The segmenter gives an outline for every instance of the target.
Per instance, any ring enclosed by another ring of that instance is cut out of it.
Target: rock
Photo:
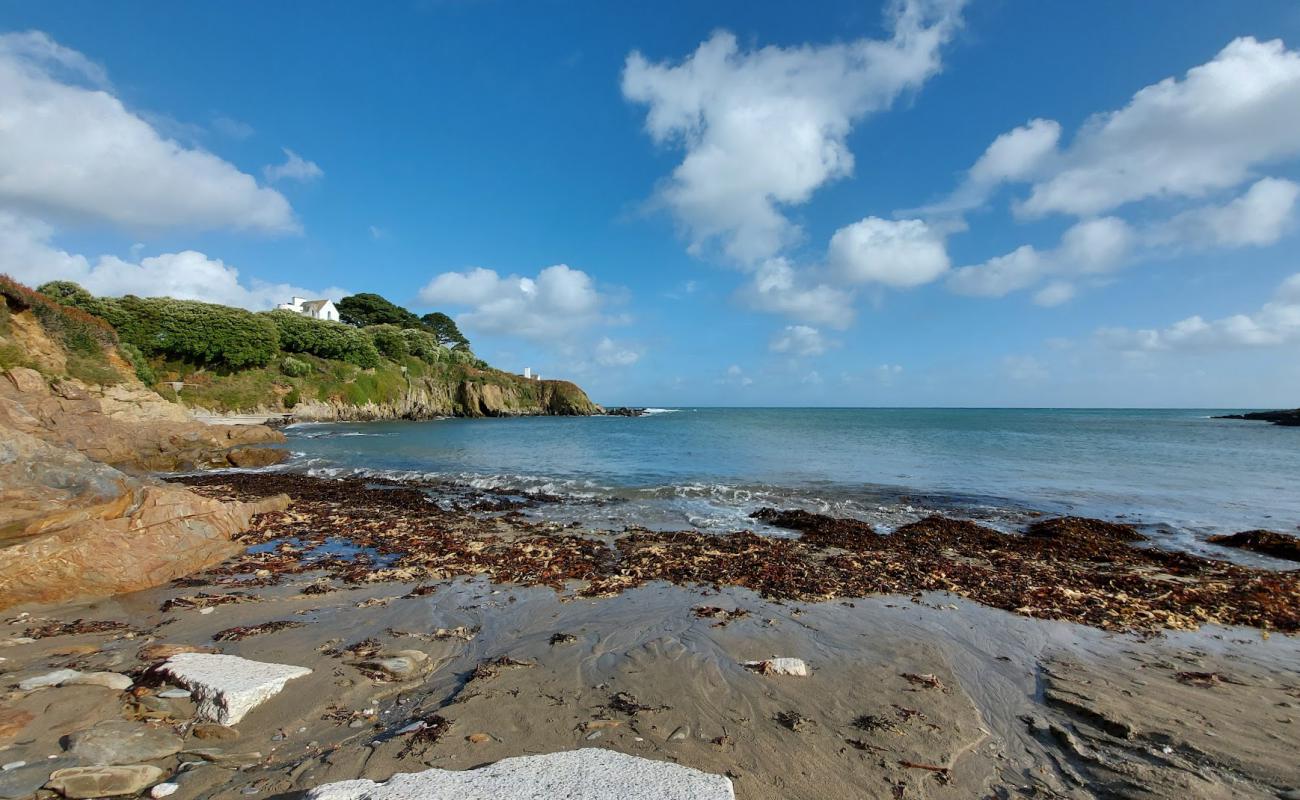
[[[66,797],[75,799],[138,794],[164,777],[164,771],[151,765],[133,765],[129,766],[107,766],[75,767],[54,771],[45,785]]]
[[[479,800],[483,798],[565,798],[572,800],[735,800],[730,779],[666,762],[655,761],[601,749],[586,748],[574,751],[506,759],[478,769],[459,771],[432,769],[423,772],[395,775],[383,784],[368,780],[350,780],[318,787],[307,794],[307,800],[430,800],[441,797],[454,797],[460,800]]]
[[[178,783],[165,782],[154,785],[150,791],[150,797],[157,800],[175,793],[180,787]]]
[[[234,448],[226,453],[226,458],[230,465],[240,468],[259,468],[279,464],[287,461],[290,456],[289,451],[278,448],[252,447]]]
[[[125,691],[131,688],[133,681],[130,677],[118,673],[103,671],[102,672],[80,673],[76,676],[64,681],[62,685],[92,685],[99,686],[117,691]]]
[[[1229,419],[1272,422],[1276,426],[1293,427],[1300,426],[1300,409],[1274,411],[1252,412],[1236,415],[1229,415],[1213,417],[1215,419]]]
[[[741,662],[743,666],[764,675],[778,675],[806,677],[810,674],[805,662],[799,658],[775,657],[774,658],[757,661],[751,661]]]
[[[35,717],[32,713],[24,710],[8,708],[10,709],[0,709],[0,744],[4,744],[16,737]]]
[[[222,741],[233,741],[240,737],[239,731],[233,728],[213,723],[197,723],[191,729],[190,734],[199,740]]]
[[[76,761],[66,758],[59,758],[18,768],[0,773],[0,800],[18,800],[33,796],[49,779],[52,771],[69,767],[76,766]]]
[[[1282,559],[1300,562],[1300,537],[1264,530],[1250,530],[1227,535],[1211,536],[1206,540],[1210,543],[1222,546],[1243,549]]]
[[[432,663],[425,652],[414,650],[404,650],[391,655],[382,655],[378,658],[357,662],[357,667],[371,677],[379,680],[400,681],[414,680],[428,673],[432,667]]]
[[[0,767],[0,770],[6,771],[10,771],[27,765],[27,762],[21,760],[6,763]]]
[[[121,765],[158,760],[179,752],[183,746],[183,740],[167,729],[126,721],[108,721],[68,736],[67,752],[91,765]]]
[[[213,748],[200,748],[183,751],[185,754],[195,756],[208,762],[220,764],[224,763],[228,764],[232,763],[247,764],[256,763],[262,759],[262,754],[256,751],[240,753],[231,753]]]
[[[6,426],[7,412],[0,401],[0,487],[4,488],[0,511],[0,527],[11,544],[0,549],[0,608],[22,602],[54,603],[75,598],[100,597],[157,586],[219,562],[240,549],[231,537],[247,528],[253,515],[287,507],[287,498],[268,498],[266,503],[224,502],[200,496],[181,487],[133,478],[65,447],[59,447]]]
[[[179,689],[172,689],[159,692],[157,696],[164,699],[189,699],[192,694],[189,690]]]
[[[30,691],[57,686],[69,679],[80,675],[80,671],[69,669],[62,669],[39,676],[32,677],[18,682],[18,688],[23,691]]]
[[[229,655],[194,653],[184,653],[171,657],[160,667],[160,671],[191,691],[198,702],[198,714],[201,718],[224,725],[236,724],[252,709],[280,692],[289,680],[311,674],[312,670],[296,666],[253,661]]]
[[[217,652],[211,647],[198,646],[181,644],[152,644],[141,648],[137,654],[137,658],[142,661],[151,662],[162,661],[183,653],[210,653]]]
[[[61,669],[47,674],[26,679],[17,684],[20,690],[27,691],[65,685],[90,685],[99,686],[117,691],[125,691],[133,685],[132,679],[125,675],[111,672],[93,672],[85,673],[70,669]]]

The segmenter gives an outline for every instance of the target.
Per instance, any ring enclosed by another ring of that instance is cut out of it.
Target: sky
[[[374,4],[312,3],[0,2],[0,270],[28,284],[74,279],[98,294],[168,295],[263,309],[288,299],[376,292],[419,313],[440,309],[454,316],[480,356],[500,368],[574,380],[605,405],[1275,407],[1300,405],[1300,5],[1289,0],[1050,3],[1016,0],[782,3],[747,0],[657,4],[428,0]]]

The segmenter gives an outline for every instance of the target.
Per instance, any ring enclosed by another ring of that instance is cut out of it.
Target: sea
[[[603,529],[763,530],[749,515],[761,507],[794,508],[867,520],[885,531],[935,512],[964,517],[1012,532],[1042,515],[1079,515],[1135,523],[1159,546],[1225,557],[1224,549],[1204,543],[1209,535],[1258,528],[1294,533],[1300,528],[1300,429],[1211,417],[1236,410],[809,408],[656,408],[639,417],[546,417],[300,424],[286,428],[294,458],[280,468],[327,476],[360,475],[497,491],[508,496],[544,498],[526,513]],[[1250,562],[1263,558],[1234,552],[1230,557]]]

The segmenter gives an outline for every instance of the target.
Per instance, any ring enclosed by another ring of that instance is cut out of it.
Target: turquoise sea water
[[[882,409],[753,409],[683,408],[638,417],[534,418],[297,425],[287,431],[296,457],[289,467],[333,474],[356,472],[417,477],[527,493],[558,494],[584,501],[544,513],[584,516],[588,524],[729,529],[754,526],[746,516],[761,505],[796,506],[868,519],[887,528],[933,510],[963,514],[1012,528],[1033,512],[1066,513],[1125,519],[1144,524],[1167,544],[1197,550],[1206,535],[1258,527],[1294,532],[1300,524],[1300,431],[1252,422],[1209,419],[1221,410]]]

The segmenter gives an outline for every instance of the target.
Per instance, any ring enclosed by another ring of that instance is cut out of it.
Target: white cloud
[[[323,170],[314,162],[304,159],[295,152],[287,148],[282,148],[286,158],[285,163],[274,165],[267,165],[263,170],[267,181],[274,182],[285,180],[293,180],[301,182],[309,182],[324,176]]]
[[[816,356],[825,353],[828,348],[829,344],[818,329],[805,325],[789,325],[777,333],[770,342],[769,348],[772,352],[783,353],[799,356]]]
[[[874,369],[873,373],[877,382],[883,386],[892,386],[898,377],[900,377],[904,370],[902,366],[897,364],[882,364]]]
[[[852,293],[823,283],[809,281],[806,273],[793,267],[785,258],[773,258],[763,263],[740,293],[740,298],[751,307],[759,310],[777,313],[808,322],[827,325],[839,329],[846,328],[853,320]]]
[[[854,161],[845,141],[854,124],[867,114],[888,108],[901,92],[918,88],[940,69],[940,50],[960,23],[961,0],[903,0],[894,5],[890,18],[893,33],[887,41],[864,39],[839,44],[783,48],[772,46],[743,52],[732,33],[717,32],[681,63],[652,63],[637,51],[628,56],[621,85],[626,98],[648,106],[646,129],[656,142],[683,147],[686,156],[658,191],[658,200],[669,208],[685,228],[696,251],[718,239],[727,255],[745,265],[771,258],[799,237],[799,229],[784,216],[783,207],[805,203],[819,186],[852,173]]]
[[[715,383],[734,385],[744,387],[749,386],[753,384],[753,379],[746,375],[744,371],[739,365],[733,364],[728,367],[722,378],[718,379]]]
[[[165,138],[140,115],[129,110],[109,91],[105,72],[81,54],[61,46],[41,32],[0,34],[0,205],[20,213],[80,220],[103,221],[130,228],[188,227],[250,229],[274,232],[296,231],[299,227],[288,201],[278,192],[258,185],[254,178],[213,154]]]
[[[1145,329],[1105,328],[1098,331],[1097,336],[1102,343],[1112,348],[1128,352],[1214,349],[1276,346],[1300,342],[1300,272],[1286,279],[1277,289],[1272,300],[1252,314],[1238,314],[1215,320],[1206,320],[1199,315],[1186,318],[1162,329]]]
[[[1249,179],[1256,168],[1300,153],[1300,52],[1286,49],[1281,40],[1262,42],[1248,36],[1231,41],[1213,60],[1189,70],[1182,80],[1171,77],[1141,89],[1123,109],[1095,116],[1087,122],[1060,157],[1059,168],[1036,184],[1021,208],[1025,214],[1040,215],[1055,212],[1084,216],[1100,213],[1134,201],[1155,197],[1201,197],[1211,192],[1231,188]]]
[[[608,337],[603,337],[596,346],[594,356],[597,363],[603,366],[610,367],[630,366],[636,363],[640,357],[640,353],[616,342]]]
[[[469,310],[457,316],[458,322],[467,329],[487,333],[513,335],[536,340],[556,340],[601,321],[600,309],[605,301],[588,274],[561,264],[542,269],[535,278],[512,275],[502,277],[492,269],[478,268],[461,272],[448,272],[435,276],[418,294],[423,304],[438,306],[467,306]]]
[[[1063,281],[1054,281],[1035,293],[1033,300],[1035,304],[1046,307],[1051,307],[1059,305],[1068,301],[1076,295],[1076,288],[1073,284]]]
[[[812,370],[801,377],[800,382],[805,385],[817,386],[823,384],[823,379],[819,372],[815,370]]]
[[[1223,205],[1210,205],[1184,212],[1153,228],[1150,238],[1153,245],[1229,246],[1267,246],[1277,241],[1292,225],[1297,200],[1300,196],[1300,185],[1288,180],[1265,177],[1253,184],[1245,193]]]
[[[1054,120],[1034,119],[1025,125],[999,135],[970,169],[963,184],[945,200],[920,210],[926,214],[939,215],[968,210],[982,205],[999,185],[1008,182],[1018,182],[1030,179],[1054,158],[1061,131],[1061,125]]]
[[[980,265],[966,266],[954,270],[948,282],[949,288],[961,294],[997,297],[1029,287],[1050,276],[1062,277],[1096,275],[1117,269],[1131,256],[1137,236],[1127,223],[1114,216],[1080,221],[1063,233],[1059,246],[1052,250],[1041,251],[1027,244],[1005,255],[992,258]],[[1042,305],[1055,305],[1070,299],[1075,289],[1064,280],[1040,292],[1036,300]]]
[[[910,288],[933,281],[949,269],[949,261],[943,236],[918,219],[890,221],[876,217],[869,217],[840,229],[831,238],[828,256],[830,269],[836,278],[846,283],[877,283],[896,288]]]
[[[258,310],[267,309],[294,296],[337,298],[347,293],[335,286],[319,291],[286,284],[272,284],[256,280],[242,282],[237,268],[193,250],[161,254],[136,260],[136,247],[130,260],[104,254],[95,260],[59,249],[50,242],[54,230],[45,223],[0,211],[0,263],[14,279],[33,286],[55,279],[75,281],[96,295],[113,296],[132,294],[140,296],[167,296],[179,299],[191,299]]]
[[[1023,383],[1034,383],[1044,381],[1049,374],[1046,368],[1039,360],[1032,356],[1014,355],[1008,355],[1003,358],[1001,364],[1006,377],[1013,381]]]

